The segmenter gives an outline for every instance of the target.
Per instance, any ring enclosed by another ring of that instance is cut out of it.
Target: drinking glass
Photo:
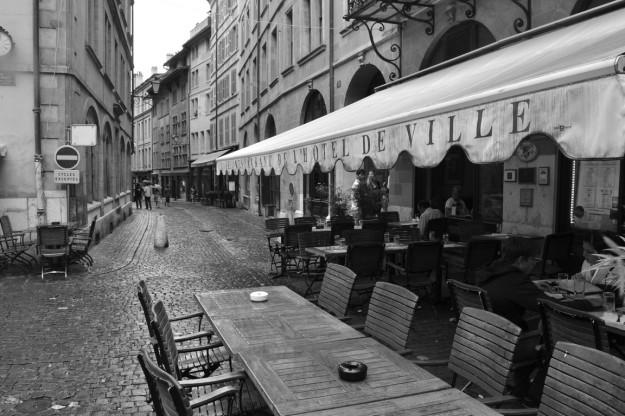
[[[582,273],[578,273],[573,276],[573,287],[574,295],[577,299],[578,298],[584,297],[585,291],[585,283],[586,281]]]
[[[604,307],[605,311],[610,312],[615,312],[615,296],[614,292],[613,292],[605,291],[607,292],[603,292],[603,297]]]
[[[568,284],[569,276],[567,273],[557,273],[557,285],[555,288],[557,292],[566,292],[567,284]]]

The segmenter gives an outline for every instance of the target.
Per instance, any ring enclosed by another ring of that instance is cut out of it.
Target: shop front
[[[621,5],[571,17],[489,45],[438,69],[432,67],[407,79],[389,84],[374,94],[306,124],[217,159],[217,171],[221,173],[256,174],[272,171],[286,178],[304,175],[301,197],[311,196],[310,178],[334,177],[327,186],[350,187],[356,169],[370,167],[388,174],[389,210],[399,211],[403,220],[414,215],[416,202],[422,199],[437,200],[443,205],[453,192],[460,192],[467,209],[465,217],[478,220],[490,229],[516,233],[546,234],[576,226],[607,228],[622,232],[623,181],[621,173],[625,151],[625,59],[623,46],[625,13]],[[281,193],[289,194],[288,180],[281,180]],[[323,191],[325,182],[315,179],[314,188]]]

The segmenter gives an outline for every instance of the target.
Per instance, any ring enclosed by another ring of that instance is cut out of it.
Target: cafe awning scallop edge
[[[339,159],[348,171],[360,168],[364,158],[369,157],[378,168],[391,168],[401,153],[409,154],[415,166],[428,167],[438,165],[451,146],[461,146],[473,163],[488,163],[504,161],[510,157],[522,139],[534,133],[542,133],[554,138],[566,156],[575,159],[620,158],[625,153],[625,10],[620,9],[513,44],[466,61],[387,88],[327,115],[217,159],[217,170],[222,173],[258,174],[262,171],[280,174],[285,169],[293,175],[299,166],[308,174],[317,162],[323,171],[330,171]]]

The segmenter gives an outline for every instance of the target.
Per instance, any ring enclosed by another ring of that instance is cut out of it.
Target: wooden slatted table
[[[301,414],[298,416],[405,416],[439,416],[443,415],[450,416],[490,416],[501,415],[498,412],[454,388],[432,392],[360,404]]]
[[[269,286],[265,287],[260,287],[241,289],[218,290],[214,291],[196,294],[195,297],[207,316],[222,315],[226,313],[236,316],[247,315],[254,313],[258,314],[262,313],[282,311],[286,310],[291,311],[296,310],[301,307],[307,307],[311,308],[314,306],[307,300],[289,289],[285,286]],[[255,291],[264,291],[268,293],[268,301],[264,302],[251,302],[249,298],[249,294]]]
[[[350,406],[447,389],[449,385],[442,380],[408,361],[395,352],[371,338],[363,338],[294,346],[270,346],[242,351],[239,355],[245,366],[248,374],[261,393],[274,414],[283,416]],[[359,360],[368,366],[367,378],[360,382],[348,382],[340,379],[337,370],[339,363],[351,360]]]

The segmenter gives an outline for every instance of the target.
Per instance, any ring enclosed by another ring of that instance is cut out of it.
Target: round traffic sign
[[[68,145],[63,145],[56,150],[55,157],[55,161],[58,166],[62,169],[73,169],[77,167],[79,163],[80,159],[80,155],[78,151],[75,147]]]

